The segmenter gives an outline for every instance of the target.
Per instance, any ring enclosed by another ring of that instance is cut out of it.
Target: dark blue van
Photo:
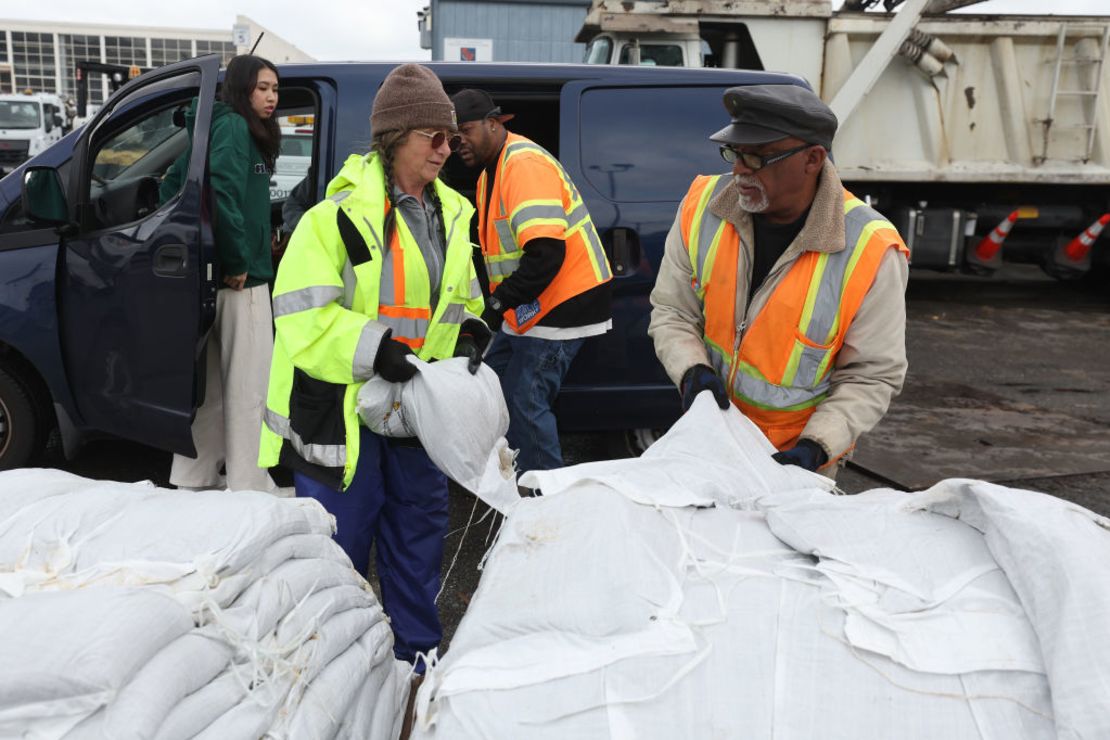
[[[203,395],[205,337],[213,319],[217,283],[205,154],[212,106],[220,76],[219,59],[211,55],[149,71],[119,90],[92,121],[0,181],[0,469],[26,465],[57,426],[66,454],[72,454],[86,436],[106,433],[192,456],[190,424]],[[798,78],[750,71],[582,65],[484,64],[431,64],[450,93],[467,86],[487,89],[504,111],[517,114],[508,127],[540,143],[560,159],[586,199],[616,275],[613,331],[590,340],[574,363],[560,397],[556,415],[565,431],[610,430],[623,434],[667,427],[679,415],[678,395],[659,364],[647,332],[650,292],[676,209],[694,175],[727,169],[707,136],[725,123],[721,91],[733,85],[767,83],[804,84]],[[324,63],[282,66],[279,115],[298,122],[297,156],[317,200],[348,153],[367,150],[372,97],[393,64]],[[188,143],[180,111],[199,96],[192,162],[179,195],[159,206],[159,179]],[[442,177],[472,198],[477,174],[452,157]],[[279,227],[285,187],[274,187],[274,227]]]

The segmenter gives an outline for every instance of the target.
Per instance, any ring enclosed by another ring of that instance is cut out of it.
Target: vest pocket
[[[828,369],[832,361],[832,356],[836,349],[836,341],[826,345],[820,345],[815,343],[807,337],[799,333],[795,337],[793,356],[797,357],[797,370],[794,376],[794,380],[790,385],[799,388],[816,388],[827,375]]]
[[[346,386],[317,379],[295,367],[289,403],[290,437],[283,444],[279,460],[282,464],[336,489],[341,489],[346,458],[345,429],[343,412]]]

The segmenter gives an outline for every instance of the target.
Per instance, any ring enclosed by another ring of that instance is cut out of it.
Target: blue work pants
[[[439,590],[444,541],[448,528],[448,488],[446,476],[434,466],[423,448],[403,445],[361,427],[360,450],[354,478],[347,491],[336,490],[297,472],[294,477],[296,496],[316,498],[337,519],[336,539],[361,574],[367,575],[371,545],[377,543],[376,563],[384,610],[390,617],[395,640],[394,651],[397,658],[414,663],[418,652],[425,653],[438,645],[443,635],[435,601]]]

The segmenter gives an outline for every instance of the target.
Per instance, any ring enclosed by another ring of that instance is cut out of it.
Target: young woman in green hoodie
[[[241,54],[228,63],[220,98],[215,104],[210,132],[209,177],[215,203],[214,231],[221,284],[217,297],[216,317],[207,343],[206,394],[191,429],[198,457],[174,456],[169,481],[180,488],[274,491],[275,487],[267,472],[258,466],[259,435],[273,345],[272,314],[268,283],[272,278],[269,181],[280,146],[280,129],[273,115],[278,102],[279,79],[275,65],[260,57]],[[189,155],[188,151],[168,171],[160,189],[164,201],[178,194]],[[191,137],[197,101],[185,115]]]

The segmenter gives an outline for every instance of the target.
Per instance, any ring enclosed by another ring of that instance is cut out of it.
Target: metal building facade
[[[585,45],[574,41],[590,6],[590,0],[431,0],[430,7],[432,59],[436,61],[473,61],[577,63],[582,61]]]

